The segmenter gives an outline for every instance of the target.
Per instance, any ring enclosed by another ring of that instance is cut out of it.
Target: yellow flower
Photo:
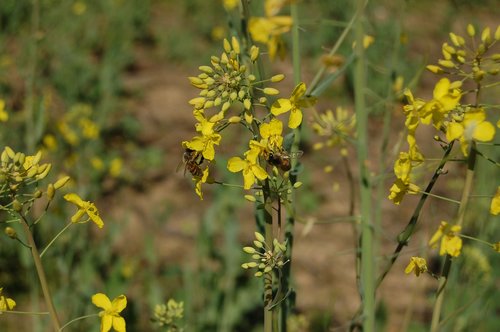
[[[125,308],[127,304],[127,300],[124,294],[117,297],[111,302],[109,298],[103,293],[98,293],[92,296],[92,303],[98,307],[104,309],[104,310],[99,313],[101,320],[100,332],[109,332],[112,327],[115,331],[122,332],[126,332],[126,323],[123,317],[119,315],[121,311]]]
[[[425,104],[424,100],[414,98],[410,90],[408,88],[403,92],[409,104],[403,106],[403,111],[406,117],[405,125],[410,133],[414,133],[420,122],[420,113],[422,108]]]
[[[123,165],[123,161],[121,158],[117,157],[113,159],[112,159],[110,163],[109,172],[112,177],[119,177],[122,172]]]
[[[399,157],[396,161],[394,165],[394,172],[397,178],[401,179],[404,183],[409,183],[410,179],[409,179],[412,166],[411,161],[407,152],[400,152]]]
[[[491,202],[490,208],[490,212],[491,214],[496,216],[497,215],[500,213],[500,186],[499,186]]]
[[[200,197],[201,200],[203,200],[203,194],[201,188],[201,186],[202,184],[207,182],[208,177],[209,173],[209,169],[208,167],[203,170],[203,175],[200,177],[193,177],[193,181],[195,181],[195,190],[196,194]]]
[[[201,122],[196,124],[196,130],[201,133],[201,136],[195,136],[191,141],[183,142],[183,146],[195,151],[202,152],[203,158],[204,158],[210,161],[215,158],[215,150],[214,145],[219,145],[221,139],[221,135],[215,132],[214,127],[218,120],[219,122],[220,116],[218,115],[214,116],[208,120],[204,117],[203,112],[195,112],[195,118]]]
[[[69,193],[64,196],[64,199],[74,204],[78,207],[78,211],[71,217],[71,222],[76,223],[80,222],[81,223],[86,223],[89,219],[93,221],[99,228],[103,228],[104,224],[102,220],[99,215],[99,212],[96,207],[95,204],[87,201],[83,201],[77,194],[73,193]],[[86,213],[89,218],[84,221],[79,221]]]
[[[433,91],[433,99],[425,104],[420,110],[421,123],[428,124],[432,123],[439,130],[443,124],[443,121],[446,115],[458,105],[461,97],[461,92],[459,88],[460,81],[451,83],[447,78],[442,78],[436,85]]]
[[[237,6],[238,6],[239,0],[223,0],[223,5],[226,10],[229,11],[233,9]]]
[[[0,122],[6,122],[8,120],[9,116],[7,112],[5,110],[5,101],[1,99],[0,100]]]
[[[260,133],[262,138],[261,144],[265,145],[272,150],[281,148],[283,143],[283,138],[282,134],[283,128],[283,124],[279,119],[274,118],[268,123],[263,123],[260,128]]]
[[[283,98],[278,99],[271,107],[271,113],[276,116],[290,111],[290,115],[288,124],[289,128],[297,128],[301,124],[302,120],[302,113],[301,108],[312,106],[315,102],[315,98],[305,97],[306,87],[305,83],[299,83],[294,89],[290,98],[289,99]]]
[[[500,253],[500,242],[499,242],[492,244],[493,251],[494,249],[495,251]]]
[[[420,192],[420,188],[416,185],[410,182],[406,183],[399,178],[398,177],[392,186],[391,186],[390,190],[390,194],[388,197],[394,204],[399,205],[404,197],[404,195],[408,193],[411,194],[415,194],[419,192]]]
[[[4,311],[13,310],[16,305],[16,303],[13,299],[3,296],[2,293],[3,288],[1,286],[0,288],[0,315],[2,311]]]
[[[461,231],[461,226],[457,225],[451,225],[444,221],[441,221],[439,228],[428,243],[433,248],[437,246],[437,242],[441,239],[440,251],[439,254],[442,255],[447,254],[451,256],[455,257],[459,256],[461,251],[462,245],[462,240],[459,236],[459,232]]]
[[[428,270],[426,260],[424,259],[425,258],[413,256],[415,257],[411,257],[410,262],[406,268],[405,269],[405,273],[408,274],[414,271],[415,275],[418,277],[421,273],[425,273]]]
[[[466,112],[462,122],[452,122],[448,124],[446,135],[447,140],[451,142],[452,140],[459,139],[464,156],[468,155],[469,144],[472,140],[484,142],[487,142],[492,140],[495,134],[495,128],[489,121],[485,121],[486,117],[484,110],[482,108],[478,108]]]
[[[356,124],[356,119],[355,114],[349,116],[349,112],[345,108],[337,107],[334,114],[332,110],[328,110],[319,115],[315,114],[315,120],[317,121],[312,124],[313,130],[320,136],[326,136],[328,140],[324,143],[319,143],[316,145],[316,149],[322,148],[326,145],[328,147],[334,147],[338,145],[345,145],[346,143],[354,134],[353,132]]]
[[[251,17],[249,21],[249,31],[254,41],[267,44],[270,59],[274,60],[279,51],[283,49],[282,41],[280,35],[290,31],[293,21],[290,16],[272,16],[270,17]]]
[[[244,189],[250,189],[254,183],[256,178],[262,181],[268,177],[267,173],[262,167],[257,164],[257,157],[259,152],[252,149],[245,153],[246,155],[246,159],[242,159],[238,157],[233,157],[228,160],[227,166],[228,170],[234,173],[242,171],[244,180]]]

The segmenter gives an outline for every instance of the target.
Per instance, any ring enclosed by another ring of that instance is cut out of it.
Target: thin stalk
[[[362,20],[364,17],[365,0],[357,0],[357,7],[358,18],[355,25],[356,39],[356,48],[355,46],[356,61],[354,77],[355,91],[355,105],[357,124],[357,145],[358,165],[360,176],[360,198],[361,220],[361,273],[363,313],[363,331],[368,332],[374,331],[375,327],[375,294],[374,271],[373,240],[373,228],[371,214],[371,181],[367,167],[368,155],[368,116],[365,103],[366,73],[366,63],[365,54],[363,46],[364,30]]]
[[[56,235],[42,251],[40,254],[40,258],[42,258],[45,253],[50,247],[59,237],[65,231],[74,223],[70,222]]]
[[[88,315],[82,316],[71,320],[61,327],[59,331],[61,331],[67,327],[68,326],[77,321],[92,317],[98,316],[98,314],[92,314]]]
[[[57,332],[60,330],[60,324],[58,316],[54,306],[42,263],[41,260],[40,255],[28,224],[27,221],[21,213],[21,223],[29,244],[31,248],[31,251],[35,266],[42,290],[46,304],[48,308],[54,330]]]
[[[268,307],[271,305],[273,298],[273,271],[264,274],[264,332],[273,332],[273,317],[274,319],[273,311]],[[266,180],[263,190],[264,202],[264,218],[265,224],[264,226],[265,234],[264,234],[266,243],[270,246],[270,251],[273,251],[273,229],[272,204],[272,200],[270,196],[270,190],[268,180]]]
[[[38,43],[38,34],[40,18],[40,8],[38,0],[32,0],[31,25],[31,35],[29,59],[28,72],[28,76],[26,80],[27,95],[26,106],[26,126],[25,141],[26,147],[29,152],[33,152],[35,148],[35,139],[37,138],[35,134],[35,94],[36,96],[35,90],[37,65]]]
[[[472,191],[475,170],[477,151],[474,142],[472,142],[469,150],[468,163],[464,187],[456,221],[456,225],[462,226],[464,219],[469,197]],[[445,259],[445,261],[442,274],[439,280],[439,284],[436,296],[436,300],[433,312],[431,324],[431,332],[435,332],[439,331],[439,326],[443,302],[444,300],[444,293],[452,263],[451,258],[448,254]]]

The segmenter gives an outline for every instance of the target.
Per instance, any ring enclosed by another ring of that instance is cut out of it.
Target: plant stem
[[[54,330],[57,332],[60,330],[60,323],[52,299],[45,274],[45,273],[38,250],[27,221],[24,216],[20,213],[21,219],[21,223],[29,244],[31,248],[31,251],[35,266],[42,290],[46,304],[48,308]]]
[[[274,319],[273,311],[268,307],[271,305],[273,297],[273,270],[264,274],[264,332],[273,332],[273,317]],[[272,206],[272,200],[270,196],[270,192],[268,180],[266,180],[263,190],[264,200],[264,219],[265,223],[264,227],[265,233],[265,239],[266,243],[270,246],[269,250],[273,252],[273,229]]]
[[[32,0],[31,25],[31,37],[29,57],[28,73],[26,81],[27,98],[25,107],[26,113],[25,119],[26,123],[25,143],[27,149],[30,153],[34,151],[37,137],[35,129],[35,89],[37,64],[38,42],[38,35],[40,16],[40,8],[38,0]]]
[[[356,36],[356,46],[354,51],[356,55],[355,76],[355,104],[357,124],[357,143],[358,165],[360,176],[360,197],[361,219],[361,274],[363,313],[363,331],[368,332],[374,331],[375,327],[375,294],[374,271],[373,242],[373,229],[371,213],[371,183],[368,169],[367,168],[368,155],[367,151],[368,145],[368,114],[365,105],[366,69],[366,63],[363,44],[364,32],[363,24],[362,20],[364,16],[365,0],[357,0],[357,9],[358,17],[355,28]]]
[[[468,159],[468,165],[466,173],[466,178],[456,221],[455,225],[462,226],[463,224],[465,213],[469,197],[472,191],[475,169],[477,152],[474,142],[471,142]],[[448,254],[445,261],[442,274],[439,280],[439,284],[436,296],[436,300],[431,323],[431,332],[435,332],[439,331],[439,327],[440,319],[444,297],[444,293],[452,263],[451,258]]]
[[[40,258],[42,258],[45,253],[49,248],[65,230],[69,228],[69,227],[74,223],[70,222],[56,235],[42,251],[40,254]]]

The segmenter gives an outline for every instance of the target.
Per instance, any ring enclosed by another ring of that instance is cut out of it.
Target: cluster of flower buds
[[[286,242],[281,243],[276,239],[273,240],[273,246],[271,247],[267,244],[263,235],[255,231],[255,240],[253,241],[254,247],[243,247],[243,251],[248,254],[251,254],[254,261],[243,263],[242,266],[244,269],[257,268],[258,270],[255,274],[256,277],[260,277],[264,274],[270,272],[274,269],[280,269],[287,263],[284,260],[284,254],[286,250]]]
[[[473,25],[469,24],[467,27],[467,33],[472,42],[468,46],[465,38],[452,32],[449,34],[451,43],[444,43],[442,46],[443,59],[438,60],[438,65],[428,65],[427,69],[437,74],[453,74],[465,77],[471,77],[478,83],[482,81],[487,75],[497,75],[500,70],[500,53],[495,53],[491,55],[487,54],[500,39],[500,26],[497,27],[495,33],[491,37],[491,31],[489,27],[484,28],[480,37],[480,41],[475,40],[476,31]]]

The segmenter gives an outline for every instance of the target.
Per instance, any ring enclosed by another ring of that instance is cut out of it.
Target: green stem
[[[273,294],[273,271],[264,274],[264,332],[273,332],[273,320],[274,316],[273,314],[273,310],[268,307],[272,304]],[[273,226],[272,209],[272,200],[270,196],[270,190],[268,180],[266,180],[263,190],[264,200],[264,221],[265,239],[266,243],[270,246],[269,250],[273,252]]]
[[[442,196],[434,194],[427,192],[420,191],[420,193],[425,194],[428,196],[429,196],[440,199],[446,201],[456,204],[460,205],[462,203],[459,201],[455,200]]]
[[[31,248],[31,251],[35,266],[42,290],[46,304],[48,308],[54,330],[57,332],[60,330],[60,325],[58,316],[54,306],[42,263],[41,258],[32,234],[29,226],[27,221],[21,213],[21,223],[29,244]]]
[[[73,223],[71,222],[65,226],[49,243],[42,251],[40,254],[40,258],[42,258],[45,253],[49,248],[65,230],[67,230]]]
[[[68,322],[59,329],[60,332],[68,326],[77,321],[88,318],[93,317],[99,316],[97,315],[99,314],[89,314],[91,315],[87,315],[75,318]]]
[[[477,151],[474,142],[472,142],[469,150],[468,163],[468,167],[466,173],[466,178],[456,221],[456,225],[462,226],[464,221],[465,214],[469,198],[472,191],[475,170]],[[451,267],[451,257],[447,254],[445,261],[436,296],[436,300],[431,323],[431,332],[435,332],[439,331],[440,320],[443,302],[444,300],[444,291],[448,278]]]
[[[363,313],[363,331],[367,332],[371,332],[375,330],[375,293],[374,270],[373,241],[373,229],[371,212],[371,182],[367,166],[368,158],[368,116],[365,103],[366,73],[366,60],[363,45],[364,31],[362,19],[364,18],[365,0],[358,0],[357,5],[356,36],[356,43],[355,52],[357,61],[355,67],[355,104],[357,124],[357,143],[358,165],[360,176],[360,197],[361,219],[361,274]]]
[[[38,35],[40,16],[40,8],[38,0],[32,0],[31,25],[31,38],[29,58],[28,73],[26,83],[27,92],[26,109],[26,119],[25,117],[26,124],[25,143],[28,151],[33,152],[35,148],[35,142],[36,138],[35,131],[35,112],[34,108],[35,100],[35,91],[37,63],[38,43]]]

